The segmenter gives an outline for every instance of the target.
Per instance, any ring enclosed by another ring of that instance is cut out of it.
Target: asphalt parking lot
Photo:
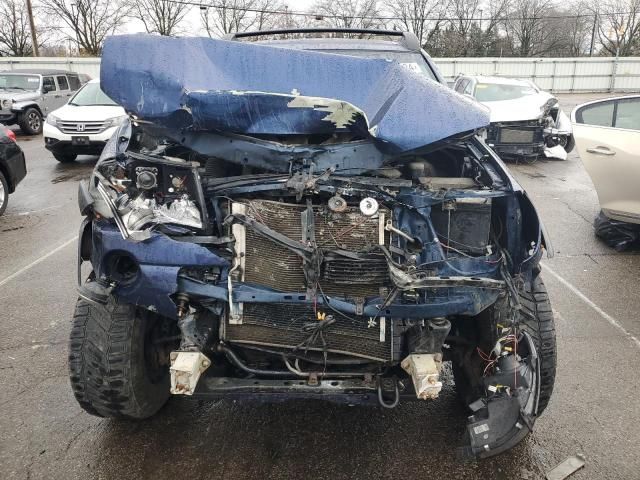
[[[575,151],[566,161],[544,161],[512,166],[513,173],[526,188],[540,212],[553,242],[555,257],[544,261],[544,276],[556,315],[559,367],[554,396],[532,435],[515,449],[496,458],[478,462],[463,462],[455,456],[465,425],[464,411],[459,407],[450,379],[438,402],[405,404],[391,411],[376,408],[336,406],[319,402],[295,402],[276,404],[209,402],[174,397],[155,418],[139,423],[125,423],[93,417],[83,412],[74,400],[67,378],[67,341],[75,299],[76,235],[80,220],[76,200],[77,182],[90,174],[96,158],[84,157],[70,165],[58,164],[43,147],[42,138],[18,137],[26,155],[29,174],[9,201],[7,212],[0,220],[0,413],[0,479],[246,478],[410,478],[536,479],[568,456],[580,453],[586,457],[586,467],[571,478],[580,479],[640,479],[639,431],[640,299],[638,292],[639,253],[617,253],[594,239],[592,222],[598,211],[598,199]],[[558,95],[565,110],[599,95]]]

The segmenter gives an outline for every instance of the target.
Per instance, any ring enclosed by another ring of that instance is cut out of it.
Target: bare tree
[[[399,18],[394,23],[394,27],[413,32],[418,38],[421,45],[428,44],[435,33],[439,30],[445,19],[448,2],[439,0],[396,0],[387,6],[391,15]]]
[[[19,56],[30,56],[33,52],[32,42],[26,5],[22,0],[0,0],[0,55]]]
[[[251,30],[263,30],[281,26],[287,21],[288,14],[286,6],[278,0],[220,0],[200,12],[203,26],[209,36],[221,36],[233,32],[241,32]]]
[[[141,21],[148,33],[157,33],[161,35],[168,36],[179,34],[179,27],[189,10],[188,5],[183,3],[177,3],[171,0],[134,0],[132,4],[131,16]]]
[[[481,7],[480,0],[451,0],[450,5],[450,22],[454,31],[457,32],[461,39],[462,47],[461,55],[463,56],[467,55],[466,46],[470,31],[475,22],[477,24]]]
[[[508,11],[511,0],[450,0],[448,11],[448,22],[453,43],[450,47],[457,55],[480,55],[487,51],[491,44],[495,42],[498,36],[500,25]]]
[[[512,0],[503,23],[506,35],[514,47],[513,55],[526,57],[547,55],[551,53],[557,53],[566,47],[566,38],[564,34],[565,26],[562,18],[553,18],[559,16],[552,0]]]
[[[265,30],[277,28],[289,28],[297,26],[299,22],[297,17],[290,12],[288,6],[279,0],[256,0],[256,12],[254,12],[254,21],[252,27],[255,30]]]
[[[591,8],[598,13],[598,21],[597,31],[598,39],[604,51],[611,55],[629,56],[637,52],[637,46],[640,42],[640,0],[598,0],[596,4],[595,0]]]
[[[329,26],[339,28],[358,28],[362,29],[375,28],[383,28],[384,24],[377,0],[321,0],[313,5],[312,11],[322,17],[320,20]]]
[[[566,39],[567,54],[574,57],[583,55],[588,49],[591,32],[595,18],[583,15],[585,11],[589,11],[588,5],[582,0],[579,0],[572,4],[565,10],[567,17],[564,21],[564,32]]]
[[[70,29],[79,49],[88,55],[96,56],[100,54],[104,40],[109,35],[114,33],[123,23],[125,19],[129,14],[130,8],[125,0],[42,0],[41,9],[50,16],[61,19],[64,24]]]
[[[480,20],[479,25],[480,29],[489,34],[497,34],[501,24],[509,10],[512,0],[488,0],[481,10],[479,10],[480,16]]]
[[[253,14],[248,9],[253,8],[254,0],[220,0],[219,2],[201,11],[201,17],[205,30],[209,36],[223,36],[231,32],[242,32],[249,28],[253,22]]]

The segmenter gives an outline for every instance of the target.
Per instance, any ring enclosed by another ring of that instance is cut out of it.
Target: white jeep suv
[[[111,138],[116,128],[126,117],[124,109],[117,104],[100,89],[99,80],[92,80],[83,86],[65,105],[47,115],[43,130],[45,145],[59,162],[70,162],[75,160],[78,155],[99,155],[107,141]]]

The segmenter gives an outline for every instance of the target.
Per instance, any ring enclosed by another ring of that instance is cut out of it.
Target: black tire
[[[69,355],[69,367],[70,381],[76,400],[85,411],[96,416],[137,420],[152,417],[169,399],[169,355],[173,343],[158,341],[158,331],[164,339],[177,335],[175,322],[126,304],[118,303],[112,296],[106,305],[97,305],[79,298],[75,310],[70,338]]]
[[[27,135],[37,135],[42,132],[43,124],[43,119],[41,114],[38,109],[33,107],[29,107],[19,116],[18,123],[23,133]]]
[[[569,135],[567,141],[566,145],[564,148],[568,155],[574,149],[575,145],[575,140],[573,136],[574,135]]]
[[[0,170],[0,216],[5,212],[8,202],[9,190],[8,183],[3,173]]]
[[[62,163],[68,163],[72,162],[76,160],[77,156],[76,154],[69,154],[53,153],[54,158],[59,162]]]
[[[540,359],[540,389],[538,409],[538,415],[542,414],[549,402],[553,391],[556,373],[557,357],[554,317],[546,288],[539,274],[530,284],[520,291],[520,301],[523,311],[521,318],[522,329],[532,337]]]

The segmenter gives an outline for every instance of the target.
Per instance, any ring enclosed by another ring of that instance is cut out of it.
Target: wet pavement
[[[549,290],[556,317],[559,369],[553,399],[531,435],[512,451],[490,460],[464,463],[455,456],[465,425],[464,411],[459,407],[450,379],[437,402],[404,404],[390,411],[377,408],[338,406],[312,401],[271,404],[216,402],[173,397],[157,416],[144,422],[120,422],[89,416],[76,405],[67,378],[67,341],[75,298],[75,239],[80,219],[76,201],[77,181],[89,175],[96,158],[84,157],[72,165],[59,165],[43,147],[41,138],[18,137],[27,157],[29,175],[10,199],[7,211],[0,221],[0,479],[247,478],[423,478],[536,479],[571,454],[584,453],[587,466],[571,478],[580,479],[640,479],[639,386],[640,342],[640,297],[636,294],[640,259],[637,253],[619,254],[595,240],[591,223],[599,210],[596,195],[576,153],[572,153],[567,161],[543,161],[510,167],[537,205],[552,239],[556,257],[544,261],[544,278]],[[565,110],[596,96],[560,95]]]

